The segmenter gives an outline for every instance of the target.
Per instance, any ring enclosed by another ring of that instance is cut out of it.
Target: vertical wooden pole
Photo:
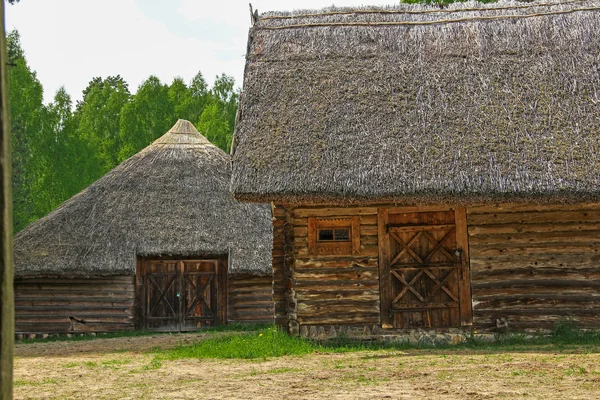
[[[8,84],[6,38],[4,18],[4,0],[0,4],[1,31],[0,36],[0,90],[1,94],[0,103],[0,168],[1,184],[0,207],[1,212],[0,225],[1,230],[0,245],[1,249],[0,260],[0,400],[12,399],[13,356],[14,334],[14,306],[13,279],[14,275],[12,253],[12,233],[13,229],[12,222],[11,158],[10,147],[10,126],[8,100]]]
[[[457,246],[461,253],[461,267],[459,279],[459,302],[461,326],[472,326],[472,298],[470,272],[470,262],[468,236],[468,231],[466,211],[466,207],[456,207],[455,214],[456,234]]]
[[[378,208],[378,233],[379,261],[380,301],[380,317],[382,328],[393,328],[391,316],[390,318],[391,300],[391,285],[389,251],[389,236],[387,226],[389,217],[387,208]]]

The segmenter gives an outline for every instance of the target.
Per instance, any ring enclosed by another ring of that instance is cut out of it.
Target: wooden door
[[[386,227],[379,226],[380,236],[380,268],[382,303],[382,326],[390,328],[438,328],[457,327],[471,324],[471,301],[465,209],[425,212],[404,212],[400,210],[380,210],[379,223]]]
[[[226,268],[223,260],[212,259],[208,260],[145,260],[140,262],[138,266],[138,279],[137,288],[140,301],[140,314],[138,318],[142,321],[137,325],[145,329],[161,331],[187,331],[196,330],[203,327],[217,325],[226,321]]]

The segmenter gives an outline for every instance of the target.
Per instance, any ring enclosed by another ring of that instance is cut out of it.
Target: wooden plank
[[[380,320],[378,313],[366,314],[344,313],[345,314],[327,315],[316,317],[308,315],[298,315],[298,320],[301,324],[310,325],[351,325],[358,326],[378,324]]]
[[[391,292],[390,262],[389,235],[387,230],[387,226],[389,219],[389,210],[384,208],[378,208],[378,246],[379,268],[380,311],[380,318],[383,328],[392,328],[392,322],[390,313],[391,301],[392,303]]]
[[[578,204],[563,204],[565,205],[557,204],[544,205],[526,204],[508,204],[486,205],[471,206],[467,208],[467,214],[481,214],[515,212],[534,212],[557,211],[588,210],[596,210],[600,209],[600,203],[580,203]]]
[[[467,220],[465,207],[457,207],[455,210],[455,219],[456,241],[458,251],[460,251],[461,262],[459,278],[460,326],[468,326],[472,325],[472,304],[471,281],[469,244],[469,240],[467,230]]]
[[[378,219],[377,215],[361,215],[359,217],[361,225],[361,226],[370,225],[377,225]]]
[[[551,223],[525,223],[503,224],[494,224],[474,226],[469,226],[469,234],[472,238],[481,235],[517,234],[540,232],[538,233],[549,232],[571,232],[600,231],[600,223],[594,222],[559,223],[553,222]]]
[[[412,232],[419,231],[438,230],[452,228],[456,225],[452,224],[448,224],[426,225],[408,225],[388,224],[387,227],[390,232]]]
[[[352,254],[355,255],[359,255],[360,253],[361,241],[360,224],[360,220],[358,216],[354,216],[353,218],[352,216],[352,230],[351,228],[352,236]]]
[[[387,209],[390,215],[391,214],[418,213],[427,212],[451,211],[455,208],[453,206],[443,205],[433,205],[429,206],[425,205],[420,206],[409,206],[399,207],[395,206],[389,207]]]
[[[472,271],[515,269],[524,268],[522,269],[542,268],[560,268],[579,269],[596,268],[600,267],[600,256],[594,253],[590,254],[510,254],[508,255],[502,254],[491,256],[481,256],[471,253],[471,263]]]
[[[558,232],[543,232],[521,233],[501,234],[481,235],[471,236],[469,239],[471,245],[484,245],[505,244],[509,243],[512,245],[565,243],[600,244],[600,231],[560,231]]]
[[[477,271],[472,274],[472,281],[479,284],[487,282],[496,282],[507,279],[513,280],[517,279],[525,281],[532,280],[565,280],[563,279],[587,281],[600,280],[600,268],[597,267],[575,270],[568,268],[553,268],[545,267],[528,268],[484,270]]]
[[[343,302],[322,302],[309,304],[302,302],[298,302],[298,309],[299,315],[312,318],[317,317],[324,317],[332,315],[337,315],[347,313],[352,313],[356,315],[364,314],[377,315],[379,312],[379,301],[374,302],[349,302],[351,303]]]
[[[309,217],[344,217],[348,218],[357,215],[373,215],[377,214],[377,207],[349,207],[347,208],[329,207],[323,208],[294,208],[294,216],[298,218]]]
[[[308,249],[308,254],[313,255],[317,255],[317,240],[318,236],[316,219],[313,216],[308,219],[308,245],[307,243]],[[296,248],[300,245],[295,244]],[[295,237],[293,242],[296,243]]]
[[[298,301],[303,301],[307,302],[315,300],[348,300],[371,301],[379,301],[379,290],[346,290],[337,292],[316,290],[304,290],[296,294]]]
[[[512,224],[519,223],[524,224],[528,223],[571,222],[596,222],[600,221],[600,210],[583,210],[579,211],[556,211],[534,212],[501,213],[485,214],[469,214],[467,218],[469,226],[474,225],[497,224]]]
[[[583,244],[577,243],[566,242],[554,243],[552,245],[542,244],[512,245],[508,243],[496,245],[472,245],[470,248],[473,257],[480,257],[504,255],[520,255],[524,254],[529,255],[538,254],[542,255],[547,254],[561,254],[565,255],[580,254],[600,254],[600,243],[587,243]]]
[[[376,280],[378,279],[378,271],[373,269],[354,268],[350,270],[336,270],[326,269],[321,272],[312,270],[309,272],[299,271],[295,271],[295,278],[297,283],[308,280],[318,280],[322,282],[331,281],[344,280],[353,281]]]
[[[311,281],[305,280],[296,281],[296,286],[297,292],[301,290],[307,290],[338,291],[343,291],[349,289],[372,290],[378,290],[379,280],[348,281],[342,280],[335,280],[327,281],[315,280]]]
[[[362,268],[378,268],[378,259],[373,257],[367,258],[358,258],[350,257],[344,258],[340,257],[335,259],[327,258],[309,258],[311,259],[297,258],[295,261],[295,266],[296,270],[307,270],[325,268],[334,268],[341,269],[361,267]]]
[[[580,288],[600,288],[600,281],[596,280],[588,280],[572,279],[568,280],[564,279],[533,279],[529,280],[517,279],[505,280],[495,280],[487,282],[472,282],[472,286],[473,290],[494,289],[503,288],[507,289],[508,294],[509,290],[524,289],[530,289],[533,287],[540,287],[552,290],[559,288],[563,289],[571,287]]]

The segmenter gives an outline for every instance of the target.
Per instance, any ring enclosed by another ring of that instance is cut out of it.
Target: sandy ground
[[[156,361],[149,350],[156,347],[164,348],[203,339],[199,334],[177,334],[129,338],[99,339],[84,341],[17,344],[15,354],[15,399],[62,399],[66,398],[105,399],[253,399],[408,399],[421,398],[444,399],[600,399],[600,353],[573,349],[561,351],[538,349],[530,352],[448,351],[415,350],[405,351],[368,351],[339,354],[312,354],[299,357],[283,357],[264,360],[200,360]]]

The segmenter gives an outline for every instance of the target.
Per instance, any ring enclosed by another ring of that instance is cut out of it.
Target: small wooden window
[[[351,229],[347,228],[343,228],[339,229],[318,229],[318,242],[327,242],[331,241],[340,242],[350,242],[350,233]]]
[[[308,218],[308,241],[309,253],[312,255],[335,255],[360,254],[360,221],[358,216],[349,218],[333,219],[323,219],[312,217]]]

